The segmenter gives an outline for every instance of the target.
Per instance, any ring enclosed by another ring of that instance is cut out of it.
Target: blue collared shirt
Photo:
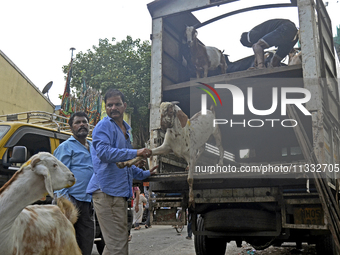
[[[63,189],[55,192],[57,197],[64,196],[69,198],[69,194],[79,201],[91,202],[92,196],[86,193],[86,189],[91,178],[93,173],[93,168],[91,155],[89,151],[77,140],[72,136],[70,138],[58,146],[58,148],[54,152],[54,156],[62,162],[66,166],[71,170],[74,175],[76,179],[76,183],[72,187]],[[90,148],[92,142],[88,141]]]
[[[127,167],[120,169],[116,166],[116,162],[123,162],[131,159],[137,157],[137,150],[132,148],[130,140],[130,132],[131,127],[124,121],[124,124],[129,138],[126,138],[121,129],[111,117],[105,117],[95,127],[92,134],[92,144],[91,153],[94,171],[94,173],[87,188],[87,192],[91,194],[96,191],[99,190],[111,196],[124,197],[128,198],[132,196],[132,185],[133,179],[142,180],[150,176],[150,171],[145,171],[135,166]]]

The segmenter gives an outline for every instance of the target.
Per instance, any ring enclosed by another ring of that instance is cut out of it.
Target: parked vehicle
[[[68,123],[68,119],[62,116],[46,112],[35,111],[33,112],[25,112],[16,114],[4,115],[0,116],[0,187],[6,183],[20,167],[25,162],[33,155],[41,151],[49,152],[53,154],[54,150],[63,142],[69,138],[72,134]],[[96,226],[95,243],[97,246],[98,251],[102,252],[105,244],[103,240],[98,222],[96,220]],[[52,198],[48,196],[45,202],[38,201],[37,203],[52,203]],[[92,134],[93,126],[90,126],[90,134]]]
[[[10,159],[12,156],[13,148],[16,146],[21,146],[25,147],[27,151],[25,161],[38,152],[43,151],[53,153],[60,143],[70,138],[71,132],[67,123],[67,118],[46,112],[35,111],[33,112],[26,112],[15,114],[4,115],[0,116],[0,187],[10,179],[16,170],[20,167],[20,162],[15,162],[14,158],[10,163]]]
[[[261,116],[248,108],[240,116],[233,113],[235,98],[229,89],[216,89],[223,102],[215,107],[216,119],[221,120],[222,145],[227,155],[224,160],[225,171],[214,173],[208,172],[204,166],[216,166],[218,150],[209,141],[195,168],[193,188],[195,204],[189,210],[192,216],[192,227],[195,238],[195,249],[197,254],[225,254],[227,242],[234,240],[240,246],[243,239],[257,249],[263,249],[273,244],[279,245],[283,242],[296,242],[299,247],[302,242],[315,243],[318,254],[336,254],[334,243],[338,243],[339,237],[336,229],[339,225],[338,188],[340,149],[340,107],[339,92],[331,24],[325,6],[321,0],[310,1],[305,0],[293,1],[287,4],[260,6],[239,10],[219,16],[216,19],[251,10],[279,7],[293,7],[299,10],[302,65],[286,66],[236,72],[216,75],[208,74],[207,78],[195,79],[194,64],[190,63],[190,58],[183,36],[186,26],[193,26],[197,28],[208,23],[200,23],[192,12],[217,5],[228,4],[235,1],[201,1],[195,4],[191,1],[171,2],[162,0],[152,2],[148,6],[152,19],[152,53],[150,117],[150,148],[160,147],[164,138],[161,128],[159,107],[162,101],[178,101],[183,112],[190,117],[201,110],[201,102],[202,90],[196,88],[203,82],[213,87],[217,84],[225,84],[234,85],[241,94],[248,97],[248,101],[243,101],[239,106],[249,106],[249,87],[253,88],[255,94],[251,98],[255,109],[270,109],[276,99],[280,102],[281,98],[275,98],[274,87],[283,95],[284,91],[297,88],[311,93],[311,98],[298,107],[283,107],[279,107],[269,115]],[[149,178],[150,189],[157,194],[153,224],[176,224],[176,207],[187,208],[189,190],[187,179],[187,163],[171,154],[154,157],[150,166],[160,165],[158,175]],[[167,197],[163,194],[179,192],[180,196]],[[292,98],[302,98],[301,93],[292,93]],[[311,115],[300,111],[303,106]],[[165,206],[172,209],[162,210]],[[250,169],[243,173],[241,169]]]

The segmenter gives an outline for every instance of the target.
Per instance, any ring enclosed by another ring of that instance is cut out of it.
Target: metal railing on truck
[[[0,123],[3,122],[23,122],[57,130],[58,132],[62,131],[67,132],[72,132],[68,123],[69,118],[53,113],[42,111],[30,111],[26,112],[16,113],[4,115],[0,115]],[[89,137],[90,135],[91,137],[94,126],[89,124]]]

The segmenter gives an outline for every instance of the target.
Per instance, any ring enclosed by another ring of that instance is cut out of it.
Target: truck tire
[[[224,255],[226,251],[226,248],[227,244],[225,240],[220,238],[208,238],[207,236],[203,235],[196,235],[194,236],[194,240],[195,250],[197,255],[212,255],[210,254],[219,255]],[[200,216],[198,219],[197,224],[197,231],[203,231],[205,230],[204,225],[204,218]]]
[[[209,212],[205,214],[205,229],[211,231],[276,231],[276,215],[270,212],[252,209],[234,209],[221,209]]]
[[[317,237],[316,246],[316,254],[319,255],[325,255],[323,254],[332,255],[337,255],[335,248],[335,245],[331,234],[327,235],[325,235],[323,236]]]

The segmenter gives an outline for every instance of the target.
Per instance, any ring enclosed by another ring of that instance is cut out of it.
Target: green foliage
[[[334,45],[336,49],[337,53],[337,54],[340,60],[340,26],[338,26],[337,29],[337,36],[333,38],[334,42]]]
[[[85,53],[81,52],[78,53],[73,63],[73,70],[72,74],[71,87],[75,89],[78,96],[81,91],[83,79],[86,79],[86,85],[101,91],[103,96],[109,88],[113,87],[118,89],[125,94],[128,105],[128,110],[131,114],[134,143],[139,147],[144,147],[144,142],[148,139],[149,115],[148,104],[150,100],[150,79],[151,57],[151,47],[148,41],[141,42],[140,39],[134,40],[128,35],[126,39],[114,44],[116,38],[112,38],[112,43],[107,39],[99,39],[99,46],[94,46]],[[68,64],[63,67],[63,72],[67,75],[68,68]]]

